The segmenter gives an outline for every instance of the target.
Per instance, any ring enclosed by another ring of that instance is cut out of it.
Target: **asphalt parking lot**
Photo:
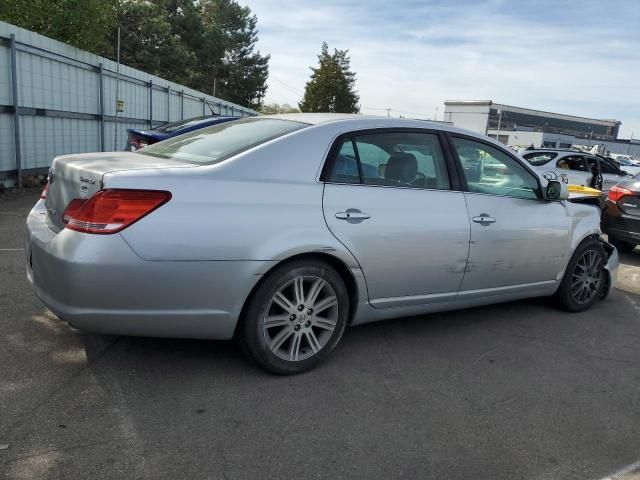
[[[323,366],[302,376],[284,377],[270,376],[246,361],[232,343],[100,336],[74,331],[47,311],[30,292],[24,273],[22,247],[23,219],[37,197],[37,192],[0,198],[0,478],[204,478],[219,479],[274,478],[601,479],[634,466],[640,458],[640,303],[640,281],[640,249],[623,257],[622,281],[609,300],[584,313],[570,315],[554,309],[546,300],[534,300],[372,324],[349,329],[341,345]],[[614,478],[639,478],[622,472]]]

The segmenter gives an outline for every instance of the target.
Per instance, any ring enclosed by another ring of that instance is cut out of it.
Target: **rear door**
[[[469,222],[463,193],[455,189],[457,179],[450,176],[438,133],[430,131],[378,130],[345,135],[337,141],[324,173],[325,187],[323,205],[326,222],[333,234],[350,250],[361,266],[366,280],[371,304],[378,308],[424,304],[454,299],[463,277],[469,248]]]
[[[465,275],[459,294],[459,299],[489,296],[520,289],[546,288],[555,282],[569,248],[570,220],[562,203],[542,200],[538,178],[519,160],[505,151],[475,138],[455,135],[451,137],[452,148],[463,166],[467,163],[466,158],[479,159],[483,166],[479,173],[463,168],[463,173],[467,191],[465,194],[471,229],[470,251]]]

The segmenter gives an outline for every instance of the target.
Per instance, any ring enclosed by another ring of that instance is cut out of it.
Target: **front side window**
[[[308,124],[292,121],[269,118],[252,117],[218,124],[178,136],[146,147],[137,153],[190,163],[211,165],[222,161],[249,149],[276,138],[306,127]]]
[[[605,160],[601,160],[600,162],[600,166],[602,173],[605,173],[618,175],[620,174],[619,169]]]
[[[396,186],[435,189],[451,189],[444,157],[437,135],[428,133],[402,132],[385,132],[381,133],[358,135],[345,138],[333,163],[332,169],[328,176],[328,181],[344,183],[360,183],[372,185]]]
[[[538,179],[516,160],[507,154],[491,146],[471,140],[453,137],[452,142],[462,165],[469,192],[473,192],[527,199],[540,199]]]

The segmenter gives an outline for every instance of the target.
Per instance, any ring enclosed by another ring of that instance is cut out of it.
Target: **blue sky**
[[[392,115],[432,118],[437,108],[441,119],[445,99],[488,99],[512,105],[597,118],[615,118],[623,122],[621,136],[640,138],[640,0],[524,1],[513,0],[451,1],[253,0],[242,0],[258,17],[260,52],[271,54],[269,88],[265,101],[297,105],[323,40],[332,48],[349,49],[364,114],[387,114],[381,109],[392,108]]]

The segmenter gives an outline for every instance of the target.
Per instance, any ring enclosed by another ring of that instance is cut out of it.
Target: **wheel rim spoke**
[[[320,313],[333,306],[337,305],[337,298],[334,296],[328,296],[313,306],[313,309],[316,314]]]
[[[306,303],[310,305],[314,305],[316,301],[319,294],[324,286],[325,282],[324,280],[318,278],[314,282],[310,288],[308,297],[306,299]]]
[[[301,335],[294,335],[294,336],[291,342],[289,350],[289,360],[292,361],[298,361],[299,357],[300,346],[302,337]]]
[[[338,298],[330,284],[324,279],[314,276],[297,276],[277,289],[262,316],[262,329],[266,344],[271,352],[281,359],[293,362],[305,360],[317,354],[328,344],[336,329],[339,317]]]
[[[293,304],[290,302],[288,298],[286,298],[282,291],[278,291],[280,292],[277,292],[273,299],[273,302],[280,306],[282,309],[288,312],[294,308]]]
[[[324,330],[332,331],[335,329],[336,323],[335,321],[328,319],[320,317],[316,317],[313,322],[313,325],[319,328],[326,329]]]
[[[265,318],[264,324],[265,328],[271,328],[285,326],[289,325],[290,321],[288,315],[272,315]]]
[[[277,351],[283,344],[283,343],[294,333],[287,328],[283,328],[273,339],[269,346],[272,351]]]
[[[305,337],[306,335],[307,340],[313,351],[313,353],[317,353],[321,348],[320,342],[318,340],[313,330],[308,330],[310,331],[305,332]]]
[[[297,277],[294,281],[295,302],[299,305],[304,304],[305,299],[304,292],[304,277]]]

